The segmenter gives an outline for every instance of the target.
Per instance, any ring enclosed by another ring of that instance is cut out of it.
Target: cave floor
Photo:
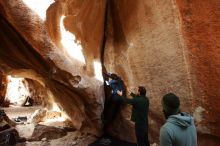
[[[93,143],[88,146],[136,146],[136,144],[130,143],[123,141],[120,140],[115,138],[109,137],[103,137],[99,139]]]
[[[22,116],[26,116],[28,117],[32,114],[37,110],[43,108],[40,106],[24,107],[11,106],[7,108],[3,108],[7,115],[10,119],[15,118],[17,118],[19,116],[24,117]]]
[[[76,132],[67,132],[69,133],[65,136],[61,138],[52,140],[44,141],[36,141],[30,142],[28,141],[22,144],[16,145],[19,146],[72,146],[76,144],[78,146],[87,146],[89,143],[94,142],[88,146],[136,146],[136,144],[130,143],[123,141],[110,137],[103,137],[97,140],[96,139],[95,137],[91,136],[83,137],[80,139],[75,140],[77,139],[75,138],[79,136],[79,132],[75,131]],[[15,107],[3,108],[10,119],[20,117],[26,116],[29,117],[32,113],[33,115],[34,111],[39,109],[43,107],[40,106],[36,106],[32,107]],[[29,137],[30,137],[34,129],[35,125],[31,123],[27,123],[29,124],[25,124],[17,125],[16,128],[18,131],[20,136],[28,138]],[[110,140],[111,141],[106,143],[104,142],[103,144],[103,139],[105,142],[105,140],[109,141]],[[56,124],[54,125],[50,125],[53,126],[57,126]]]
[[[58,139],[37,141],[27,141],[24,143],[17,144],[16,146],[86,146],[91,143],[95,141],[96,139],[95,137],[91,135],[81,136],[80,132],[76,131],[72,131],[74,132],[68,132],[67,135]],[[35,111],[43,107],[39,106],[34,106],[32,107],[15,107],[3,108],[10,119],[14,118],[27,116],[28,117],[35,112]],[[33,123],[27,123],[23,124],[18,124],[16,127],[17,131],[18,131],[20,136],[28,139],[32,134],[35,126]],[[57,123],[53,124],[52,122],[50,125],[51,126],[61,126],[56,124],[59,124]]]

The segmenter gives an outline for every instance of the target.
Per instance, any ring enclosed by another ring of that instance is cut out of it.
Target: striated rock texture
[[[181,99],[181,109],[194,115],[198,131],[198,138],[199,146],[213,145],[217,146],[220,141],[220,133],[219,99],[220,93],[218,89],[220,82],[218,75],[220,71],[219,50],[220,27],[219,16],[219,0],[205,1],[193,0],[194,1],[181,0],[113,0],[109,1],[101,0],[56,0],[47,8],[45,21],[39,17],[37,11],[33,11],[29,5],[20,0],[0,0],[0,40],[5,43],[0,43],[0,53],[1,71],[16,76],[20,76],[38,81],[47,91],[49,97],[56,101],[63,110],[68,114],[76,128],[98,135],[101,134],[101,113],[103,109],[103,83],[100,77],[101,67],[100,60],[107,71],[117,73],[124,81],[128,89],[142,85],[146,87],[150,101],[149,130],[151,142],[158,142],[159,129],[165,120],[162,114],[161,101],[162,96],[169,92],[175,92]],[[130,106],[124,106],[112,126],[111,134],[128,141],[135,142],[134,125],[130,121]]]
[[[100,53],[100,47],[102,42],[105,8],[105,1],[85,0],[86,1],[60,0],[55,2],[47,9],[47,17],[45,21],[40,18],[29,6],[21,0],[15,0],[8,1],[0,0],[1,14],[1,35],[0,37],[3,42],[0,46],[1,48],[0,52],[1,68],[5,73],[15,76],[23,77],[38,81],[47,91],[49,96],[48,99],[55,100],[60,108],[68,115],[77,129],[97,135],[101,135],[101,115],[103,108],[103,83],[99,76],[101,74]],[[81,55],[85,62],[76,58]],[[73,48],[67,48],[73,45]]]
[[[219,127],[220,123],[220,89],[219,91],[220,83],[220,78],[218,77],[220,73],[220,29],[219,31],[220,23],[219,19],[220,15],[220,0],[214,0],[210,1],[206,0],[201,2],[200,0],[186,1],[177,0],[177,4],[179,11],[181,21],[180,21],[182,34],[184,39],[187,50],[188,60],[190,68],[190,76],[191,84],[193,92],[193,105],[194,114],[196,118],[197,122],[197,127],[198,131],[201,136],[199,143],[201,145],[219,145],[220,141],[220,131]]]
[[[26,78],[27,86],[28,88],[31,96],[30,96],[34,101],[34,103],[32,104],[37,105],[42,105],[46,107],[48,102],[47,95],[48,97],[47,93],[47,89],[46,91],[45,88],[39,83],[33,80],[27,79]]]
[[[192,113],[192,92],[190,88],[189,75],[187,67],[187,61],[185,57],[181,34],[180,30],[178,12],[173,1],[150,1],[152,0],[143,1],[139,0],[135,1],[126,1],[126,7],[124,7],[125,1],[122,0],[118,1],[114,0],[110,2],[110,7],[108,29],[108,33],[105,51],[104,63],[107,70],[118,73],[122,78],[129,89],[142,85],[146,87],[148,95],[150,99],[150,115],[149,119],[150,135],[151,142],[158,141],[159,129],[164,121],[164,118],[162,114],[161,101],[161,96],[169,92],[173,92],[180,96],[183,110]],[[120,118],[123,125],[116,124],[120,130],[112,133],[121,136],[119,137],[129,140],[134,141],[135,134],[134,133],[134,127],[129,120],[129,114],[123,114],[131,111],[129,109],[125,108]],[[123,132],[125,127],[129,127],[129,132]]]
[[[43,86],[39,83],[37,81],[23,78],[13,78],[10,76],[8,76],[6,82],[2,84],[8,85],[7,86],[6,94],[3,96],[1,97],[5,97],[5,99],[4,103],[8,101],[11,104],[22,106],[29,105],[29,104],[38,105],[42,105],[45,107],[50,106],[47,92]],[[31,99],[32,103],[29,103],[29,98]]]
[[[133,88],[143,84],[147,89],[147,93],[150,99],[150,107],[149,124],[150,142],[158,141],[159,129],[164,121],[161,105],[161,99],[164,94],[170,92],[176,93],[181,99],[181,109],[194,115],[199,135],[198,140],[200,146],[212,144],[217,146],[220,140],[219,126],[219,102],[218,98],[220,94],[218,89],[219,85],[219,43],[220,31],[218,30],[220,23],[218,20],[220,15],[219,6],[219,1],[183,1],[179,0],[175,1],[155,1],[147,0],[143,1],[139,0],[135,1],[129,0],[113,0],[109,2],[109,10],[107,30],[107,39],[104,56],[104,65],[108,71],[117,73],[121,76],[128,88]],[[112,134],[117,135],[123,139],[133,141],[135,140],[133,125],[129,120],[130,116],[130,111],[129,107],[125,107],[112,128]]]

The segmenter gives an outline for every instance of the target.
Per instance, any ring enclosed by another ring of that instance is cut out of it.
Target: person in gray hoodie
[[[165,124],[161,127],[160,132],[160,146],[197,146],[197,137],[196,128],[194,124],[194,120],[193,117],[186,113],[180,112],[180,102],[179,97],[172,93],[171,93],[164,95],[162,100],[163,112],[166,119],[167,119]]]

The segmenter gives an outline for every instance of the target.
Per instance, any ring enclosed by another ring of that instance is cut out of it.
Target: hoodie
[[[196,129],[194,123],[194,119],[189,114],[185,113],[181,113],[177,115],[171,115],[167,120],[165,124],[161,127],[160,132],[160,146],[197,146],[197,138]]]

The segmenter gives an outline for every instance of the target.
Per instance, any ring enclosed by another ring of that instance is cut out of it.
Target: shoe
[[[26,142],[26,138],[22,137],[20,137],[17,139],[16,140],[17,143],[21,143]]]
[[[103,138],[99,141],[99,145],[100,144],[108,146],[111,142],[111,140],[107,138],[105,138],[107,139]]]

